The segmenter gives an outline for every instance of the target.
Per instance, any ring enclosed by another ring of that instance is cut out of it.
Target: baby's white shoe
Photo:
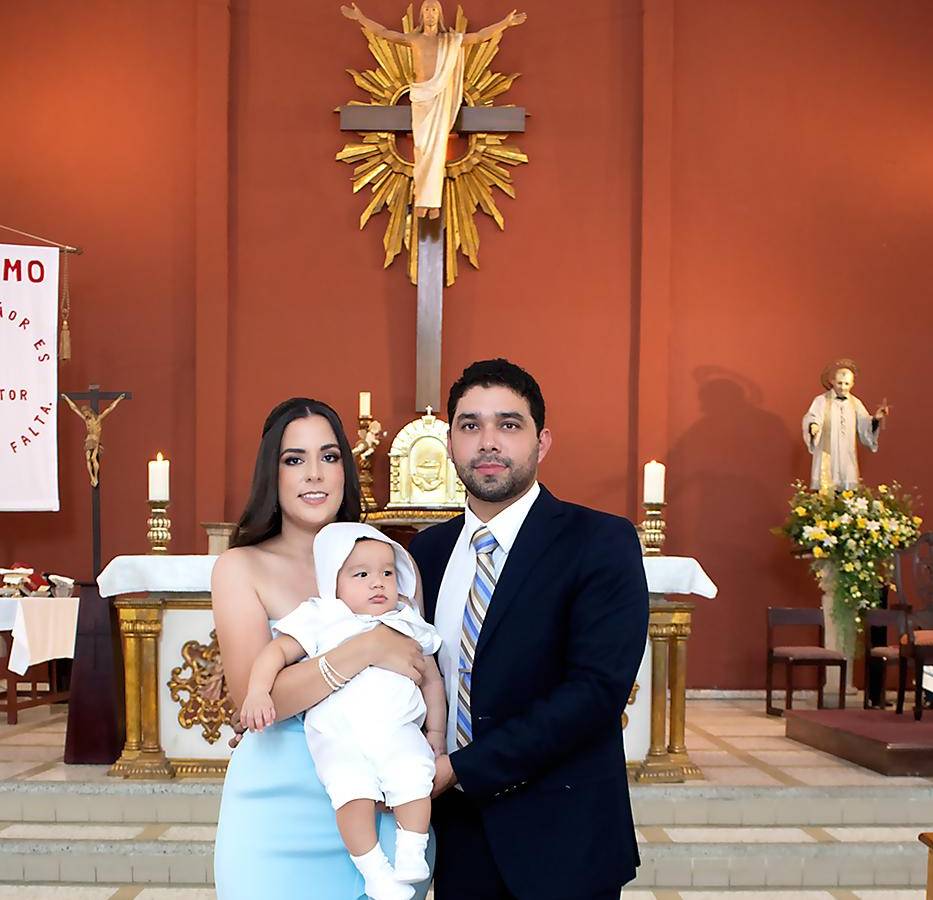
[[[395,875],[397,881],[404,884],[417,884],[429,879],[430,871],[426,858],[426,851],[429,835],[405,830],[399,827],[396,832]]]
[[[372,850],[361,856],[351,856],[351,859],[364,878],[364,888],[367,897],[373,900],[410,900],[414,895],[414,889],[407,885],[399,883],[391,866],[380,846],[377,844]]]
[[[414,897],[415,891],[410,885],[399,883],[390,866],[387,872],[365,877],[364,886],[366,896],[372,900],[410,900]]]

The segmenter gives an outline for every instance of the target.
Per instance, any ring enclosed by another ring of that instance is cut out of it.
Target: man
[[[860,479],[857,455],[857,439],[872,452],[877,452],[879,426],[890,410],[884,402],[878,408],[874,416],[870,416],[862,402],[851,393],[857,372],[856,364],[851,359],[839,359],[828,366],[821,378],[825,393],[815,397],[803,419],[803,439],[813,457],[811,468],[811,489],[831,488],[841,490],[857,487]]]
[[[536,473],[551,444],[540,387],[528,373],[504,359],[471,364],[451,389],[448,404],[450,454],[469,496],[465,514],[417,535],[410,548],[421,570],[427,620],[433,621],[445,643],[438,655],[448,694],[448,755],[438,757],[433,821],[437,837],[435,900],[618,900],[622,885],[634,877],[638,856],[629,799],[620,719],[645,648],[648,613],[647,587],[635,528],[625,519],[558,500],[536,482]]]

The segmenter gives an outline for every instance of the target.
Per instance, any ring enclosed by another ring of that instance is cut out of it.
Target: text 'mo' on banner
[[[57,448],[57,307],[60,251],[56,248],[0,244],[0,511],[59,511]]]

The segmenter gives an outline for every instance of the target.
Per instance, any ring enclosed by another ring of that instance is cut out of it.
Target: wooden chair
[[[56,660],[36,664],[29,667],[23,675],[16,674],[8,668],[10,647],[12,647],[12,631],[0,631],[0,647],[4,648],[0,653],[0,679],[6,682],[6,689],[0,693],[0,715],[5,713],[8,726],[18,724],[18,711],[37,706],[68,702],[69,690],[63,689],[61,674]],[[19,689],[28,685],[29,695],[22,694]],[[47,685],[47,689],[39,689],[42,683]]]
[[[783,662],[786,674],[785,687],[786,698],[785,709],[791,711],[794,686],[793,681],[794,668],[801,665],[816,666],[818,670],[818,708],[824,708],[823,690],[826,668],[831,666],[840,668],[839,697],[839,708],[844,710],[847,667],[847,661],[844,654],[825,648],[825,623],[822,609],[769,607],[767,612],[768,644],[766,678],[766,711],[768,715],[782,716],[785,711],[772,705],[773,669],[775,664]],[[819,643],[814,645],[787,645],[775,646],[774,641],[774,629],[786,626],[816,626],[819,633]]]
[[[910,608],[905,604],[898,604],[886,609],[871,609],[866,612],[863,619],[864,633],[864,682],[865,686],[863,708],[867,710],[871,707],[869,690],[871,665],[872,661],[878,661],[881,674],[879,704],[878,708],[883,709],[887,706],[886,699],[887,666],[899,663],[900,651],[900,637],[907,632],[907,614]],[[886,633],[883,646],[872,646],[872,628],[884,628]],[[896,631],[892,639],[891,631],[892,627]]]
[[[912,610],[908,619],[906,633],[901,636],[899,644],[899,674],[896,713],[902,715],[907,685],[908,666],[913,664],[914,684],[914,718],[919,721],[922,717],[923,705],[923,674],[925,666],[933,666],[933,533],[922,534],[913,546],[897,554],[895,558],[895,582],[899,596],[910,603]]]

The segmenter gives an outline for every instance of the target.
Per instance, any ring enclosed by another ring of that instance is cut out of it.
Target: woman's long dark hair
[[[278,472],[283,433],[289,423],[297,419],[318,415],[326,419],[334,431],[340,451],[345,480],[343,500],[336,516],[336,521],[359,522],[361,511],[361,496],[359,478],[352,451],[339,416],[332,408],[323,402],[307,398],[292,398],[276,406],[270,413],[264,423],[249,498],[230,545],[238,547],[255,545],[281,533],[282,515],[278,495]]]

